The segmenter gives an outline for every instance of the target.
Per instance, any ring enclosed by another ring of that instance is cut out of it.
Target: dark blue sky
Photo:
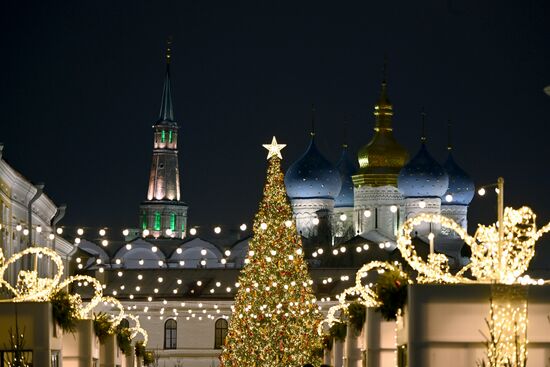
[[[135,1],[8,2],[0,8],[0,37],[2,46],[0,95],[1,123],[0,141],[5,143],[4,158],[32,181],[44,181],[49,197],[69,205],[65,225],[136,226],[139,202],[145,199],[152,147],[152,124],[158,115],[164,71],[164,46],[167,35],[174,35],[173,86],[176,118],[181,126],[180,159],[183,199],[189,203],[190,224],[237,224],[252,219],[260,197],[266,169],[264,144],[274,135],[289,146],[283,151],[285,168],[303,152],[307,145],[311,103],[316,104],[318,145],[330,160],[337,160],[343,137],[342,120],[350,120],[350,145],[354,152],[372,138],[373,107],[378,95],[384,54],[389,58],[389,93],[395,109],[394,130],[398,139],[413,155],[419,147],[421,107],[426,108],[429,150],[441,161],[446,155],[446,120],[451,117],[454,127],[455,158],[478,183],[494,182],[499,174],[506,178],[506,205],[532,205],[542,222],[550,220],[550,175],[548,171],[550,99],[542,90],[550,83],[549,2],[544,0],[508,1],[394,1],[329,2]],[[470,224],[493,221],[496,201],[492,196],[475,200],[471,207]]]

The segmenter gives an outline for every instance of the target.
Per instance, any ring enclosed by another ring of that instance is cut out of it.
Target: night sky
[[[394,133],[412,155],[418,150],[423,106],[427,113],[428,150],[441,161],[446,157],[447,119],[452,119],[455,159],[480,184],[495,182],[499,174],[505,178],[505,205],[529,205],[538,213],[539,223],[550,220],[549,128],[550,97],[542,91],[550,82],[550,3],[545,0],[507,1],[389,1],[333,2],[135,1],[7,2],[0,7],[0,36],[2,48],[0,94],[1,122],[0,139],[5,145],[3,157],[29,180],[46,183],[46,192],[57,204],[68,203],[68,212],[62,224],[84,226],[137,227],[138,205],[145,199],[152,152],[152,125],[157,119],[165,70],[164,53],[166,37],[173,35],[172,85],[176,119],[180,126],[180,166],[183,199],[189,204],[189,225],[238,225],[253,219],[265,178],[266,152],[261,145],[270,141],[272,136],[289,145],[283,151],[285,170],[306,148],[309,137],[311,103],[317,107],[316,137],[320,150],[335,162],[345,136],[342,121],[349,120],[349,143],[354,153],[371,139],[374,120],[372,112],[379,93],[384,55],[388,58],[389,95],[394,107]],[[476,198],[470,208],[470,225],[495,221],[496,199],[493,193],[482,199]]]

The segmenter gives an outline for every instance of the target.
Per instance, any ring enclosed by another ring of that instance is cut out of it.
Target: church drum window
[[[175,213],[171,213],[170,216],[170,229],[173,231],[175,231],[176,227],[176,215]]]
[[[221,349],[224,344],[228,331],[228,323],[225,319],[221,318],[215,321],[215,343],[214,348],[217,349]]]
[[[161,216],[160,212],[155,212],[155,218],[154,225],[154,229],[158,231],[159,230],[161,229]]]
[[[169,319],[165,322],[164,327],[164,349],[177,349],[177,322],[173,319]]]

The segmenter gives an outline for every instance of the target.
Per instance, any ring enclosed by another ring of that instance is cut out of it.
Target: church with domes
[[[334,165],[322,155],[315,143],[315,132],[311,132],[311,140],[304,154],[289,166],[284,179],[294,213],[298,230],[306,242],[328,243],[333,246],[345,243],[356,236],[375,242],[390,252],[394,251],[397,232],[403,222],[420,213],[443,214],[453,219],[463,227],[467,228],[467,211],[475,190],[473,181],[468,175],[453,159],[450,141],[447,160],[442,164],[436,161],[429,152],[426,138],[423,132],[419,151],[409,160],[409,153],[393,136],[393,107],[388,96],[388,85],[384,79],[381,86],[380,98],[374,107],[374,134],[370,142],[360,148],[356,160],[349,155],[348,146],[344,144],[339,161]],[[449,256],[452,267],[461,267],[468,261],[461,255],[462,243],[454,235],[435,225],[422,224],[415,228],[415,236],[427,244],[430,233],[438,240],[435,250]],[[358,169],[355,162],[359,163]]]

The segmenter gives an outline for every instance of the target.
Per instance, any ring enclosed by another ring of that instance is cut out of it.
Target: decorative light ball
[[[225,265],[227,262],[228,261],[224,258],[223,257],[220,261],[222,265],[223,263]]]
[[[102,240],[101,243],[103,247],[109,246],[108,245],[108,240]]]
[[[197,234],[197,229],[195,228],[191,228],[189,231],[190,235],[194,235],[193,236]]]
[[[161,283],[163,282],[163,277],[158,277],[157,280],[160,284]]]
[[[177,254],[180,254],[184,251],[180,248],[177,248],[176,251]]]
[[[371,213],[372,214],[370,210],[368,210],[368,209],[364,211],[364,216],[367,218],[371,217]]]
[[[81,258],[79,257],[77,257],[76,260],[77,263],[81,263]]]
[[[105,236],[106,232],[105,229],[100,229],[99,231],[99,235],[101,236]]]
[[[267,228],[267,223],[262,223],[261,222],[260,227],[262,230],[266,230]]]
[[[297,254],[300,255],[304,252],[303,251],[301,248],[298,248],[296,251]]]
[[[74,242],[76,243],[74,244],[79,244],[81,241],[82,240],[78,237],[76,237]]]
[[[420,201],[418,205],[419,205],[419,208],[424,209],[426,207],[426,203],[423,199],[422,201]]]
[[[384,246],[386,247],[384,248],[390,248],[391,247],[391,243],[388,241],[389,242],[385,242]]]
[[[312,257],[316,258],[318,255],[318,253],[317,252],[313,252],[312,255]]]
[[[428,238],[431,242],[435,237],[434,233],[430,232],[428,235]]]
[[[142,259],[141,258],[138,262],[139,265],[144,265],[144,260]]]
[[[105,268],[101,267],[98,269],[100,273],[103,273],[104,271],[104,269]]]
[[[29,230],[28,229],[24,229],[23,232],[23,233],[26,237],[29,233]]]
[[[206,249],[202,249],[201,251],[201,255],[204,256],[207,254],[207,250]]]
[[[39,224],[36,228],[36,232],[39,233],[43,232],[42,231],[42,228]]]
[[[55,236],[53,233],[50,233],[48,236],[49,239],[52,240],[56,237]]]
[[[333,249],[332,253],[334,254],[332,255],[337,255],[338,254],[338,250],[337,249]]]
[[[347,215],[343,213],[343,214],[340,215],[339,219],[342,221],[346,221],[347,219]]]
[[[61,228],[57,228],[56,231],[58,235],[61,235],[63,233],[63,229]],[[20,230],[19,228],[18,230]],[[16,228],[17,230],[17,227]]]
[[[328,283],[332,283],[332,278],[330,277],[327,279]]]
[[[196,283],[197,286],[202,286],[202,281],[200,280],[199,279]],[[202,305],[200,302],[199,307],[202,307]]]
[[[150,232],[148,229],[144,229],[142,232],[143,237],[145,237],[149,236]]]
[[[340,247],[340,251],[341,253],[345,253],[346,252],[346,248],[347,247],[344,246]]]
[[[254,257],[255,252],[252,250],[251,249],[248,253],[248,255],[252,257],[253,255]]]
[[[132,248],[132,244],[126,244],[125,248],[128,250],[131,250]]]
[[[159,259],[158,264],[161,268],[164,264],[165,263],[161,260],[160,261]]]
[[[365,251],[369,249],[369,245],[368,244],[364,244],[363,247],[363,248]]]
[[[380,243],[379,246],[379,248],[383,249],[385,247],[384,244],[385,243]]]
[[[454,197],[450,194],[447,194],[445,197],[446,202],[452,202],[453,198]]]
[[[500,192],[498,188],[495,188],[495,193],[498,195]]]
[[[139,279],[137,280],[142,280],[143,279],[143,275],[142,274],[138,274],[137,278]]]
[[[214,232],[217,234],[221,233],[221,227],[218,226],[214,228]]]
[[[317,249],[318,254],[322,255],[324,251],[322,248],[318,248],[320,249]]]
[[[169,228],[165,230],[166,237],[167,236],[171,236],[173,233],[173,231]]]
[[[240,225],[240,229],[241,231],[245,231],[247,229],[247,225],[244,223]]]
[[[78,269],[82,269],[83,268],[83,264],[78,264],[77,268],[78,266]]]
[[[15,226],[17,227],[15,227],[17,231],[21,231],[22,230],[22,226],[19,224],[17,225]]]
[[[227,293],[231,292],[231,287],[227,287],[226,290]]]
[[[184,266],[185,265],[185,261],[184,260],[180,260],[179,263],[180,266]]]
[[[396,207],[398,206],[392,205],[390,206],[390,210],[392,213],[396,213],[398,208]]]
[[[318,225],[319,223],[320,222],[318,217],[316,217],[312,219],[312,223],[315,225]]]
[[[481,196],[484,196],[486,192],[485,188],[481,187],[483,188],[481,188],[478,190],[478,194]]]
[[[159,250],[158,249],[156,246],[152,246],[151,249],[152,252],[155,253]]]
[[[117,275],[120,277],[124,276],[123,275],[123,273],[124,272],[121,271],[117,272]]]
[[[127,236],[129,235],[129,231],[128,229],[124,229],[122,232],[123,236]]]
[[[284,223],[287,228],[290,228],[292,225],[292,221],[290,220],[286,220],[288,221],[284,221],[286,222]]]
[[[84,230],[82,228],[78,228],[77,230],[77,234],[80,236],[82,236],[84,234]]]
[[[362,248],[359,246],[356,247],[356,252],[358,253],[362,252]]]
[[[207,260],[204,259],[200,260],[200,264],[201,266],[205,266],[206,265],[206,261]]]

